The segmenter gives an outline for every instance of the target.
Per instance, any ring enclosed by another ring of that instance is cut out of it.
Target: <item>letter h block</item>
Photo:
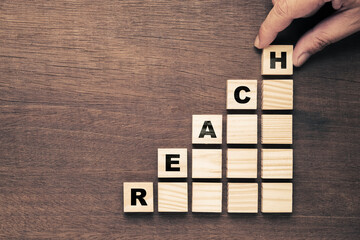
[[[262,56],[262,60],[261,71],[262,75],[292,75],[293,73],[293,63],[292,59],[293,55],[293,46],[291,45],[271,45],[268,47],[263,49]]]

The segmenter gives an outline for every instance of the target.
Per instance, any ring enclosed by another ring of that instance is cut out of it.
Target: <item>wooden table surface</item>
[[[4,239],[54,238],[119,239],[357,239],[360,233],[359,175],[360,167],[359,115],[360,35],[356,34],[327,48],[294,71],[294,145],[294,210],[292,214],[226,214],[226,193],[223,198],[223,212],[219,214],[158,214],[124,214],[122,204],[122,184],[127,181],[157,181],[157,147],[185,147],[191,152],[191,128],[192,114],[222,114],[226,117],[225,96],[227,79],[260,79],[260,53],[252,45],[258,29],[272,5],[270,0],[224,1],[217,0],[205,1],[109,1],[44,1],[0,1],[0,237]],[[329,8],[309,20],[298,20],[278,38],[277,43],[294,44],[302,33],[329,12]],[[226,149],[225,139],[221,148]]]

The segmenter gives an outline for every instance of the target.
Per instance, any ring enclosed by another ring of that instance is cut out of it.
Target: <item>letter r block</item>
[[[195,144],[221,144],[222,142],[222,115],[193,115],[192,124],[192,143]]]
[[[187,176],[187,149],[185,148],[159,148],[158,151],[158,178],[186,178]]]
[[[293,63],[292,59],[293,51],[293,46],[291,45],[271,45],[268,47],[263,49],[262,55],[262,59],[261,68],[262,75],[292,75],[293,73]]]
[[[154,211],[153,188],[153,183],[151,182],[124,182],[123,185],[123,194],[124,208],[124,212],[152,212]]]
[[[228,80],[227,83],[227,108],[228,110],[237,109],[257,109],[257,80]]]

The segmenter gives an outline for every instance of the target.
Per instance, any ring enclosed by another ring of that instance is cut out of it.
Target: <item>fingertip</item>
[[[293,64],[295,67],[299,67],[302,66],[310,57],[312,55],[307,52],[305,52],[301,54],[300,53],[299,57],[298,57],[294,59],[293,60]]]
[[[260,42],[258,34],[255,39],[254,45],[256,48],[260,49]]]

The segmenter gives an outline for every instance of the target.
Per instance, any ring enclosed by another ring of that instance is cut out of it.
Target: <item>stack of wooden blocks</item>
[[[293,204],[293,186],[291,180],[293,176],[292,124],[293,94],[293,79],[276,79],[262,80],[261,117],[261,179],[257,182],[258,174],[258,116],[256,112],[257,106],[257,80],[227,80],[227,108],[228,112],[226,124],[227,162],[226,176],[228,180],[227,185],[227,213],[258,213],[258,184],[261,183],[261,213],[291,213]],[[192,212],[222,213],[223,183],[218,180],[222,178],[222,149],[214,146],[222,144],[222,134],[223,115],[193,115],[192,124],[192,176],[195,180],[192,184]],[[158,178],[163,178],[167,182],[158,182],[158,212],[184,212],[188,211],[187,155],[187,148],[166,148],[158,150]],[[124,212],[154,212],[153,182],[125,182],[123,186],[124,204]],[[262,75],[272,75],[291,76],[293,71],[292,58],[293,45],[272,45],[262,51]]]

